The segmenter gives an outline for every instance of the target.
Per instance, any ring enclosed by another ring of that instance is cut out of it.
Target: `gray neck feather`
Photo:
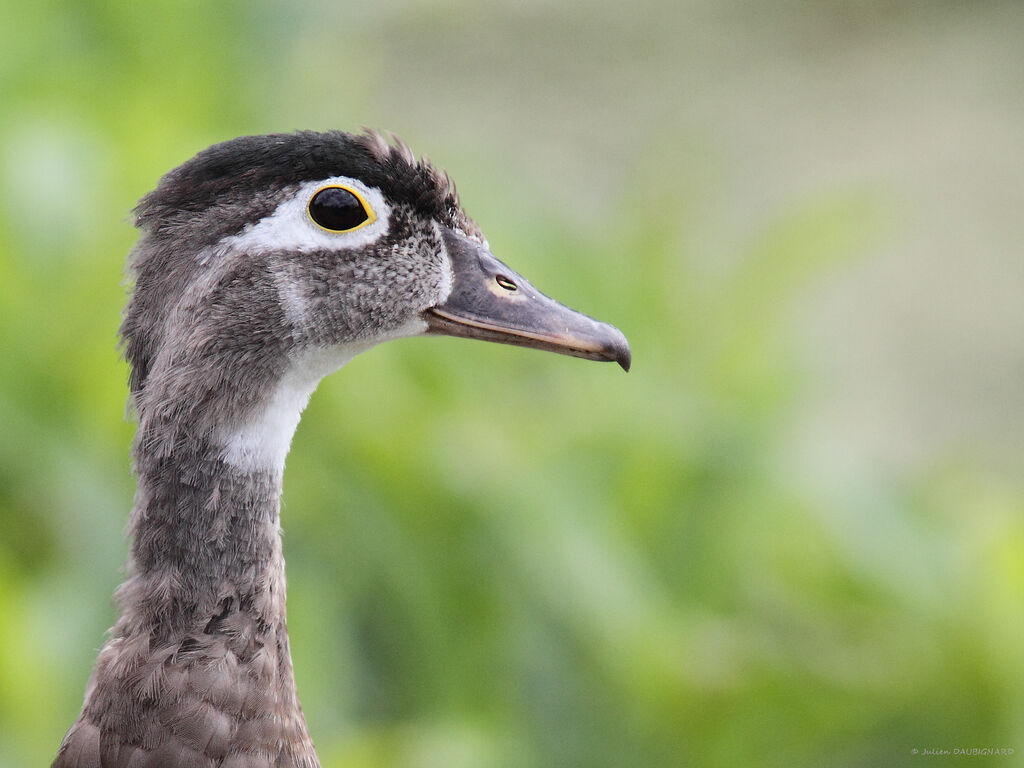
[[[122,613],[100,653],[80,717],[66,735],[54,766],[186,766],[243,765],[318,766],[296,694],[286,628],[284,563],[279,528],[279,502],[283,465],[272,467],[240,467],[228,463],[215,423],[238,423],[259,412],[280,376],[218,384],[217,376],[233,374],[207,365],[187,366],[186,376],[175,375],[185,391],[174,392],[153,373],[137,403],[140,424],[133,451],[139,484],[130,523],[132,542],[127,578],[115,595]]]

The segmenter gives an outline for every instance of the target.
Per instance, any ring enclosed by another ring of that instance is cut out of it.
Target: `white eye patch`
[[[231,248],[253,253],[278,251],[307,252],[321,250],[342,250],[362,247],[376,241],[389,231],[390,209],[380,191],[352,178],[340,176],[303,183],[292,196],[281,203],[275,211],[254,224],[249,224],[238,234],[225,239],[222,243]],[[331,232],[319,226],[311,219],[308,208],[309,202],[318,191],[330,186],[338,186],[355,191],[375,218],[366,225],[348,232]]]

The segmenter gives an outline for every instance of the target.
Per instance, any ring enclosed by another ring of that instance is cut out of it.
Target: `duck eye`
[[[365,202],[359,194],[345,187],[331,186],[319,190],[310,200],[308,207],[309,216],[319,227],[334,232],[345,232],[353,230],[373,221],[375,217]]]

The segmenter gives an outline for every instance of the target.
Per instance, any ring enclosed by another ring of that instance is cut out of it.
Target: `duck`
[[[464,211],[450,177],[395,137],[376,132],[299,132],[239,137],[211,146],[164,175],[133,211],[139,237],[129,257],[130,295],[119,333],[129,369],[129,406],[138,423],[131,453],[137,486],[128,526],[130,546],[125,579],[114,595],[119,615],[99,653],[78,716],[64,737],[52,766],[58,768],[312,768],[319,764],[296,691],[287,627],[280,505],[285,459],[302,412],[321,379],[383,341],[420,335],[442,335],[515,345],[631,367],[631,348],[620,330],[568,308],[543,294],[494,256],[480,229]]]

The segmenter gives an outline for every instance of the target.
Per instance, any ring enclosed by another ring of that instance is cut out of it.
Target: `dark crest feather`
[[[182,223],[184,219],[216,206],[252,199],[254,195],[309,181],[336,176],[351,176],[378,188],[395,204],[406,203],[423,215],[471,233],[477,229],[461,209],[455,188],[449,177],[425,159],[418,160],[407,144],[392,136],[390,141],[380,133],[367,130],[361,134],[304,131],[287,134],[244,136],[211,146],[165,175],[156,189],[141,200],[135,211],[137,226],[151,230]],[[257,206],[251,209],[249,220],[257,220],[268,212]],[[239,229],[248,221],[230,223]]]

